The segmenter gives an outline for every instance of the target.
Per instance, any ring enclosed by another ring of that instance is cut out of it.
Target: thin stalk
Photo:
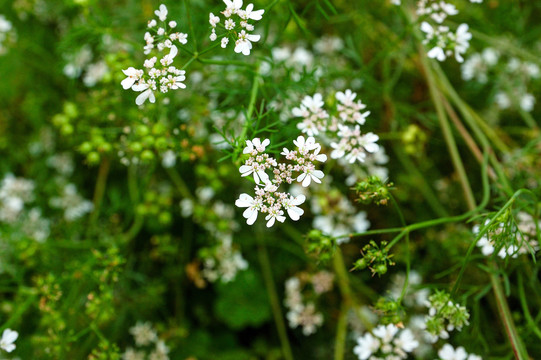
[[[89,220],[90,229],[94,225],[97,220],[98,219],[105,191],[106,185],[111,163],[108,157],[104,157],[99,167],[97,179],[94,192],[93,201],[93,210]]]
[[[334,360],[343,360],[345,353],[345,346],[347,331],[347,315],[350,308],[344,304],[342,304],[338,320],[336,333],[335,342]]]
[[[166,168],[166,171],[177,188],[177,189],[184,199],[185,198],[193,200],[194,198],[189,189],[187,185],[182,178],[175,168]]]
[[[188,5],[189,0],[185,0],[184,2],[186,11],[186,15],[190,32],[190,36],[192,40],[194,48],[194,53],[197,54],[197,38],[196,38],[190,13],[190,8],[189,3]]]
[[[441,94],[437,88],[435,80],[424,48],[419,45],[419,50],[421,62],[428,85],[432,100],[436,108],[438,118],[451,158],[454,167],[458,174],[468,207],[473,210],[476,206],[474,196],[461,159],[452,131],[444,110]]]
[[[500,316],[504,324],[505,329],[516,359],[522,360],[526,360],[530,359],[527,351],[518,333],[514,323],[513,318],[506,299],[504,291],[500,282],[499,276],[497,274],[498,269],[496,263],[493,261],[492,266],[495,271],[490,273],[490,277]]]
[[[401,303],[403,299],[406,294],[409,282],[410,266],[410,260],[409,237],[409,232],[405,234],[406,240],[406,274],[404,284],[400,295],[397,301]],[[403,226],[406,227],[405,219],[401,210],[395,198],[391,195],[390,197],[394,207],[397,212],[399,216],[400,221]]]
[[[246,121],[239,139],[241,143],[244,142],[248,129],[251,124],[251,118],[254,110],[258,92],[259,86],[260,75],[259,70],[259,64],[257,64],[255,73],[250,94],[250,98],[249,103],[246,114]]]
[[[537,326],[529,310],[526,298],[522,276],[523,275],[518,271],[518,286],[519,296],[524,315],[530,328],[541,341],[541,330]]]
[[[231,65],[242,66],[250,68],[255,68],[254,64],[249,63],[241,61],[233,60],[223,60],[209,59],[199,58],[198,56],[198,61],[205,64],[224,65]]]
[[[261,233],[258,232],[257,236],[258,244],[258,256],[269,298],[275,323],[279,337],[282,349],[282,354],[286,360],[294,360],[290,344],[288,339],[286,326],[285,325],[283,316],[272,273],[272,270],[267,250],[263,239]]]
[[[475,142],[475,141],[460,120],[458,116],[446,98],[442,96],[442,100],[447,113],[468,147],[472,153],[479,163],[481,163],[483,158],[482,152]],[[495,173],[493,169],[489,167],[488,170],[488,175],[493,179],[497,178]]]
[[[334,271],[336,275],[339,288],[341,293],[344,300],[344,305],[348,307],[353,307],[354,310],[359,320],[365,327],[365,328],[370,330],[372,326],[371,322],[360,312],[360,308],[356,299],[353,295],[353,292],[349,281],[347,267],[346,267],[340,247],[338,246],[334,252],[333,261],[333,265]]]

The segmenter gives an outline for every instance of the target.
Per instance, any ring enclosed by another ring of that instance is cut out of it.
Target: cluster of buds
[[[148,27],[149,31],[145,33],[144,38],[146,44],[144,48],[144,54],[149,55],[156,49],[158,53],[163,53],[165,49],[169,49],[169,53],[162,56],[159,61],[156,55],[145,60],[144,65],[144,70],[130,67],[122,72],[127,76],[121,83],[124,89],[131,89],[137,92],[142,92],[136,99],[136,104],[141,105],[148,99],[150,103],[155,103],[155,90],[165,94],[170,90],[175,90],[187,87],[183,82],[185,79],[185,71],[178,69],[172,65],[174,60],[178,53],[178,49],[175,43],[177,42],[182,45],[187,44],[187,34],[173,31],[177,24],[175,21],[166,22],[168,12],[166,6],[162,4],[155,13],[161,23],[159,24],[154,18],[148,22]]]
[[[440,25],[448,16],[452,16],[458,14],[458,11],[455,6],[444,1],[438,0],[419,0],[417,4],[417,8],[416,12],[420,17],[427,16]]]
[[[364,204],[369,204],[373,202],[378,205],[387,205],[390,199],[391,195],[389,191],[393,187],[394,183],[386,183],[376,176],[370,176],[364,180],[357,183],[354,189],[356,190],[358,197],[358,201]]]
[[[303,187],[307,187],[313,182],[320,183],[324,175],[322,171],[316,170],[314,161],[325,162],[327,158],[325,154],[319,154],[321,147],[312,136],[305,140],[304,136],[299,136],[294,142],[297,150],[291,151],[284,147],[282,154],[292,163],[278,163],[276,159],[265,153],[266,146],[270,145],[270,140],[266,139],[262,142],[258,137],[247,141],[243,153],[250,156],[239,169],[242,177],[252,175],[256,183],[255,198],[245,193],[241,194],[234,205],[246,209],[242,215],[247,219],[247,224],[252,225],[256,220],[259,212],[266,215],[267,227],[273,226],[276,220],[283,223],[286,218],[284,214],[286,210],[292,220],[297,221],[305,211],[297,206],[303,204],[306,198],[303,194],[294,196],[286,192],[278,192],[280,185],[284,183],[291,184],[296,181],[301,183]],[[274,178],[270,178],[266,171],[272,171]]]
[[[360,126],[365,124],[366,120],[370,113],[369,111],[362,112],[367,106],[359,100],[356,101],[357,94],[348,89],[344,92],[337,92],[335,96],[338,102],[333,116],[323,109],[324,104],[321,94],[317,93],[312,97],[306,95],[299,107],[292,109],[293,116],[302,118],[302,121],[296,126],[303,132],[310,136],[325,135],[325,137],[331,139],[330,146],[334,149],[331,153],[331,158],[336,159],[343,159],[351,164],[357,161],[364,163],[368,154],[374,154],[380,150],[380,146],[376,143],[380,138],[372,132],[362,133]]]
[[[367,267],[372,271],[372,275],[378,274],[378,276],[386,274],[389,266],[394,266],[395,262],[390,259],[394,255],[389,255],[389,250],[386,246],[387,244],[386,240],[381,242],[381,246],[377,244],[374,240],[372,240],[362,248],[361,253],[362,257],[355,262],[352,271],[359,269],[361,270]]]
[[[333,286],[334,278],[333,274],[323,270],[313,274],[302,272],[288,279],[285,284],[285,298],[284,303],[288,311],[286,316],[291,328],[302,327],[303,334],[307,336],[316,332],[318,327],[323,324],[323,315],[317,311],[314,302],[310,300],[315,299],[321,295],[332,290]],[[307,285],[311,284],[311,288]]]
[[[225,18],[224,24],[220,23],[220,17],[210,13],[209,16],[209,22],[212,28],[210,38],[211,41],[216,41],[220,36],[221,40],[221,47],[226,48],[231,37],[235,42],[234,52],[249,55],[252,48],[252,42],[256,42],[260,40],[260,36],[249,33],[254,30],[254,26],[247,21],[252,20],[257,21],[261,20],[264,10],[254,10],[254,4],[248,4],[245,10],[241,9],[243,4],[243,0],[223,0],[226,5],[226,9],[221,12]],[[218,26],[226,31],[218,35],[215,30]],[[235,19],[232,15],[236,15]]]

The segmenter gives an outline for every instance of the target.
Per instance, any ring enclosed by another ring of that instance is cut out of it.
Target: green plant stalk
[[[242,132],[240,136],[240,142],[244,142],[248,129],[251,124],[251,118],[254,110],[258,92],[259,86],[260,75],[259,70],[259,64],[257,64],[255,73],[250,94],[250,98],[249,103],[246,114],[246,121],[243,128]]]
[[[516,359],[522,360],[526,360],[530,359],[526,349],[518,333],[513,320],[499,277],[497,274],[497,266],[493,261],[492,266],[496,272],[490,272],[490,277],[500,316],[504,324],[505,330],[510,341]]]
[[[92,228],[99,216],[101,205],[103,201],[106,185],[111,163],[108,157],[104,157],[101,163],[98,171],[98,175],[95,187],[93,199],[93,210],[89,220],[89,228]]]
[[[443,104],[440,93],[436,86],[436,82],[429,63],[424,47],[418,46],[421,62],[428,85],[432,100],[436,108],[438,118],[454,167],[458,174],[462,188],[463,189],[466,201],[470,210],[476,207],[474,196],[461,159],[451,128],[445,113]]]
[[[293,355],[287,334],[287,330],[285,325],[283,316],[272,273],[272,270],[268,254],[263,237],[260,232],[257,233],[258,247],[258,256],[271,306],[272,311],[279,337],[282,349],[282,354],[286,360],[294,360]]]
[[[182,178],[178,172],[175,168],[166,168],[166,171],[177,188],[177,189],[184,199],[185,198],[193,200],[194,200],[194,198],[189,189],[187,185]]]
[[[186,15],[190,31],[190,35],[194,45],[194,53],[197,54],[197,40],[195,34],[191,17],[190,12],[190,8],[189,3],[188,5],[189,0],[185,0],[184,2],[186,11]]]
[[[365,327],[367,329],[371,329],[372,325],[359,310],[358,303],[353,295],[353,292],[350,285],[349,281],[347,268],[345,264],[341,250],[339,246],[337,246],[333,257],[333,265],[334,271],[337,277],[337,280],[340,291],[344,300],[344,305],[348,307],[353,307],[354,310],[358,318]]]
[[[345,346],[347,331],[347,315],[350,307],[345,304],[342,304],[338,320],[335,341],[334,356],[334,360],[343,360],[345,353]]]
[[[406,294],[409,282],[410,268],[410,263],[409,232],[405,234],[406,240],[406,274],[404,284],[399,297],[397,301],[401,303],[403,299]],[[402,212],[394,196],[390,195],[391,200],[395,209],[398,213],[401,224],[405,227],[407,226]]]
[[[518,271],[518,284],[519,296],[522,308],[528,325],[537,337],[541,340],[541,330],[537,326],[529,310],[526,298],[522,276],[523,275]]]

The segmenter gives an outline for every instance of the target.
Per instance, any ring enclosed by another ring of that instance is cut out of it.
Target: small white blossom
[[[168,12],[167,7],[163,4],[162,3],[159,7],[159,10],[157,10],[154,12],[157,17],[162,21],[165,21],[167,17]]]
[[[2,349],[9,353],[16,349],[16,345],[13,343],[17,340],[18,336],[18,332],[10,329],[5,329],[0,340],[0,349]]]

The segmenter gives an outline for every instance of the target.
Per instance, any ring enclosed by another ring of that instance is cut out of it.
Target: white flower
[[[217,37],[216,33],[214,29],[212,29],[211,35],[209,37],[211,41],[215,41],[217,38]]]
[[[246,140],[246,146],[243,151],[243,154],[251,154],[254,150],[254,149],[259,153],[261,153],[265,151],[266,147],[270,144],[270,139],[265,139],[262,143],[260,139],[261,138],[255,138],[252,140]]]
[[[161,4],[159,8],[159,10],[157,10],[154,12],[157,17],[162,21],[165,21],[167,17],[168,12],[167,7],[163,4]]]
[[[151,89],[149,84],[147,83],[140,83],[142,84],[135,85],[131,88],[135,91],[142,92],[136,99],[136,103],[137,105],[141,105],[148,99],[150,103],[155,103],[155,96],[152,89]]]
[[[398,331],[398,329],[394,324],[390,324],[388,325],[380,325],[373,330],[373,334],[382,340],[383,343],[386,344],[390,343]]]
[[[406,352],[411,352],[419,346],[419,343],[415,338],[411,330],[409,329],[406,329],[402,330],[398,338],[393,341],[394,344]]]
[[[241,18],[246,19],[244,20],[250,19],[255,20],[257,21],[262,19],[262,16],[265,10],[261,10],[253,11],[254,4],[249,4],[246,8],[246,9],[242,14]]]
[[[311,136],[306,139],[301,135],[297,137],[297,139],[293,141],[294,145],[296,145],[300,152],[310,151],[320,147],[318,143],[316,145],[315,138]]]
[[[212,27],[215,28],[220,21],[220,18],[212,13],[210,13],[209,16],[209,22]]]
[[[170,53],[164,56],[160,61],[160,63],[164,66],[168,66],[172,64],[174,59],[177,55],[178,53],[178,49],[177,47],[173,45],[170,50]]]
[[[223,0],[226,5],[226,11],[233,14],[238,12],[242,6],[243,4],[243,0]],[[226,15],[226,17],[230,17],[228,16]]]
[[[176,162],[176,155],[174,151],[172,150],[166,150],[162,155],[162,166],[166,168],[171,168],[175,166]]]
[[[239,168],[239,172],[240,172],[242,177],[248,176],[253,173],[254,180],[258,185],[265,184],[269,183],[269,177],[263,169],[259,169],[259,164],[255,163],[252,166],[248,165],[243,165]]]
[[[379,350],[380,345],[380,341],[376,338],[370,333],[366,333],[365,335],[357,339],[357,345],[354,349],[354,353],[359,357],[359,360],[365,360],[369,359],[371,355]]]
[[[270,210],[269,214],[265,217],[265,220],[268,220],[266,226],[271,228],[274,224],[276,219],[277,220],[283,223],[286,219],[286,217],[282,215],[285,213],[281,210]]]
[[[297,179],[298,182],[302,182],[302,186],[307,188],[310,184],[312,180],[317,183],[321,183],[321,179],[324,177],[324,173],[320,170],[308,170],[298,176]]]
[[[128,77],[122,81],[121,84],[125,90],[130,89],[134,84],[137,81],[141,78],[143,74],[142,70],[135,69],[134,67],[129,67],[129,68],[125,70],[121,70],[123,71],[123,73]]]
[[[299,220],[302,215],[304,214],[304,210],[296,206],[300,205],[305,202],[306,198],[305,196],[301,194],[296,197],[290,196],[289,200],[285,200],[283,203],[284,207],[287,211],[287,212],[291,219],[295,221]]]
[[[222,48],[226,48],[226,47],[229,42],[229,38],[224,37],[224,38],[221,39],[221,46]]]
[[[246,33],[246,32],[247,31],[243,30],[239,33],[238,37],[239,36],[238,40],[236,41],[236,45],[234,51],[237,53],[241,53],[246,56],[250,54],[250,50],[252,49],[252,43],[250,42],[256,42],[260,40],[260,35],[254,35]]]
[[[0,340],[0,348],[6,351],[7,352],[12,352],[16,347],[17,346],[13,343],[17,340],[18,336],[18,332],[10,329],[5,329]]]
[[[450,344],[445,344],[438,352],[438,356],[443,360],[466,360],[468,356],[468,355],[464,348],[463,347],[459,347],[455,350]]]
[[[247,224],[252,225],[256,221],[259,209],[261,204],[254,200],[250,195],[244,193],[239,196],[239,199],[236,200],[235,205],[242,208],[247,208],[243,213],[243,217],[247,219]]]
[[[469,29],[468,24],[461,24],[457,29],[456,33],[455,56],[456,60],[459,62],[463,62],[464,60],[461,54],[465,53],[469,47],[469,42],[472,38],[472,34],[468,31]]]
[[[137,322],[137,324],[129,329],[129,331],[134,337],[135,342],[137,346],[146,346],[157,341],[158,339],[156,331],[153,328],[150,322],[141,323],[143,322]]]
[[[226,30],[232,30],[234,29],[236,25],[234,21],[231,19],[227,19],[225,22],[224,26]]]
[[[364,148],[367,152],[374,153],[378,151],[379,149],[379,145],[375,143],[379,140],[379,136],[371,132],[369,132],[359,138],[359,144],[364,147]]]
[[[520,100],[520,107],[525,111],[529,112],[533,110],[535,103],[535,97],[531,94],[527,93],[523,95]]]
[[[175,21],[170,21],[168,24],[170,28],[175,28],[177,26],[177,22]]]

